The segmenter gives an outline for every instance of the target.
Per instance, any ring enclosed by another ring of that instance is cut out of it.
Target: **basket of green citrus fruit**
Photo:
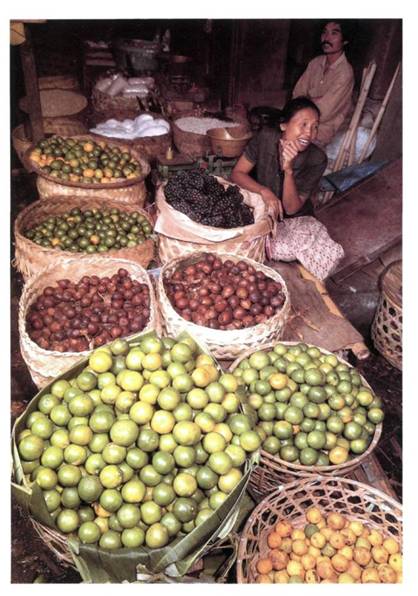
[[[101,348],[46,386],[35,396],[14,426],[12,437],[13,461],[13,495],[28,511],[41,535],[63,562],[74,564],[87,581],[135,581],[137,573],[181,577],[214,542],[230,533],[237,519],[254,458],[261,442],[259,435],[253,430],[255,419],[235,376],[223,372],[211,356],[200,348],[190,336],[184,335],[176,340],[149,333],[127,342],[121,339]]]
[[[77,256],[81,263],[93,255],[128,259],[146,268],[153,258],[155,249],[152,217],[144,210],[128,203],[123,205],[110,198],[89,198],[88,203],[84,198],[74,196],[63,199],[59,197],[45,201],[37,201],[29,205],[19,213],[14,225],[15,253],[15,265],[26,279],[53,263],[58,267],[68,259]]]
[[[55,135],[41,140],[27,150],[25,158],[31,170],[38,174],[37,185],[41,200],[58,195],[64,196],[77,194],[84,197],[95,196],[110,196],[123,202],[144,204],[146,193],[144,180],[151,170],[147,159],[131,147],[120,143],[110,143],[99,141],[90,135],[63,137]]]
[[[257,414],[256,430],[262,439],[259,463],[251,475],[250,484],[251,493],[258,499],[267,495],[281,483],[318,474],[345,476],[359,466],[372,452],[381,437],[383,417],[382,400],[376,396],[367,381],[350,365],[333,354],[319,347],[295,342],[280,342],[258,351],[247,351],[231,365],[230,370],[247,390],[249,404]]]

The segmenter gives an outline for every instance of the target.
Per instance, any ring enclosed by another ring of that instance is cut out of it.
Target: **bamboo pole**
[[[400,63],[398,63],[397,67],[394,74],[390,84],[388,88],[382,103],[377,116],[370,133],[367,141],[361,153],[358,163],[361,163],[365,158],[369,147],[372,141],[376,134],[378,128],[382,119],[388,103],[391,94],[397,77],[400,69]]]
[[[364,72],[363,82],[355,110],[351,119],[349,127],[341,143],[337,157],[332,168],[331,173],[335,172],[343,168],[348,156],[353,136],[356,131],[368,94],[376,69],[376,64],[373,60],[368,66],[365,73]],[[335,191],[327,191],[324,195],[323,202],[326,203],[333,195]]]
[[[353,137],[350,146],[349,156],[347,165],[352,165],[353,162],[355,158],[355,150],[357,139],[357,130],[356,133]],[[367,72],[367,68],[365,67],[362,72],[362,78],[361,82],[360,89],[363,87],[365,78]]]

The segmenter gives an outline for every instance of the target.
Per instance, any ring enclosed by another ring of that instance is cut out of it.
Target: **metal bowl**
[[[241,125],[240,126],[230,127],[225,127],[209,129],[207,133],[211,143],[212,151],[217,155],[230,158],[237,157],[241,155],[246,145],[252,136],[252,132],[246,127]]]

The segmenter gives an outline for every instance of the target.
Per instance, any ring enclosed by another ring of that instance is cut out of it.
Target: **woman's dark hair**
[[[303,109],[310,109],[314,110],[318,115],[318,119],[320,116],[320,111],[316,104],[309,99],[309,98],[304,96],[300,96],[292,99],[287,102],[284,107],[281,114],[280,122],[285,123],[289,122],[294,115],[298,112]]]

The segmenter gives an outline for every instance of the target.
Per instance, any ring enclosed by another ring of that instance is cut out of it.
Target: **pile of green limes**
[[[128,150],[116,145],[110,145],[102,141],[98,142],[88,139],[65,138],[58,136],[53,136],[39,141],[31,152],[29,158],[42,172],[57,179],[57,183],[67,181],[87,184],[98,183],[103,184],[116,182],[139,177],[142,172],[141,165],[131,154]]]
[[[42,489],[46,506],[60,532],[77,535],[82,543],[96,544],[105,549],[146,546],[153,548],[163,547],[176,537],[187,534],[210,517],[242,479],[245,462],[250,452],[257,450],[261,443],[260,437],[251,427],[250,419],[240,411],[237,380],[232,374],[220,372],[209,355],[199,354],[195,342],[189,338],[179,340],[146,336],[133,348],[122,338],[92,353],[87,366],[72,380],[57,379],[37,403],[37,410],[28,415],[25,428],[16,439],[23,470],[29,483],[35,483]]]
[[[83,210],[74,208],[69,211],[58,216],[51,216],[24,232],[24,236],[42,247],[57,248],[73,252],[84,252],[88,253],[103,252],[113,249],[119,249],[125,247],[134,247],[148,239],[153,231],[152,226],[146,217],[138,211],[125,212],[116,208],[108,209],[101,209],[95,208]]]
[[[248,388],[250,405],[256,410],[258,418],[256,430],[263,437],[262,449],[273,455],[277,455],[283,460],[297,464],[322,466],[342,464],[366,451],[373,438],[376,427],[383,419],[382,401],[368,387],[364,386],[361,377],[355,369],[340,361],[335,355],[323,353],[319,348],[301,343],[293,346],[279,343],[269,350],[257,351],[241,361],[233,374]]]

